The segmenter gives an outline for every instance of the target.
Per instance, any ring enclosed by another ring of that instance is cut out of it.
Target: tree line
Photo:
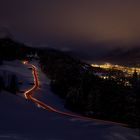
[[[19,89],[18,87],[17,76],[13,74],[9,75],[5,77],[4,76],[0,76],[0,92],[3,90],[5,90],[11,93],[16,94]]]
[[[132,80],[132,86],[124,86],[123,82],[118,84],[118,80],[114,80],[111,76],[107,79],[102,79],[94,74],[94,69],[88,65],[63,53],[55,51],[48,51],[40,53],[40,64],[42,69],[51,80],[51,85],[53,92],[60,96],[60,97],[64,99],[65,103],[65,107],[71,110],[79,113],[86,116],[93,117],[101,118],[102,119],[114,121],[128,124],[133,127],[139,127],[140,113],[138,108],[138,104],[140,100],[139,94],[140,92],[140,81],[137,81],[137,86],[135,85],[136,81],[133,76],[130,80],[130,83]]]

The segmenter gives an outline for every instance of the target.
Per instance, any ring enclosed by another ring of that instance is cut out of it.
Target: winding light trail
[[[30,100],[36,104],[40,107],[42,107],[44,109],[48,110],[48,111],[57,113],[63,115],[70,117],[73,117],[78,118],[83,120],[96,121],[105,123],[109,124],[120,125],[125,127],[129,127],[128,126],[127,124],[120,123],[109,121],[102,120],[98,119],[91,118],[78,115],[73,114],[71,113],[63,112],[52,107],[33,97],[32,96],[33,92],[39,88],[39,82],[37,74],[37,67],[35,65],[27,63],[29,62],[27,61],[23,61],[23,64],[27,65],[32,67],[32,73],[34,80],[34,86],[30,89],[26,91],[25,91],[24,95],[26,99]]]

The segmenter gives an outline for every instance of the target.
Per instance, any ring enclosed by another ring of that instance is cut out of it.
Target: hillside
[[[139,99],[140,84],[138,86],[132,85],[132,87],[126,86],[121,82],[118,83],[117,79],[112,79],[110,75],[108,79],[103,79],[95,74],[98,70],[83,62],[78,59],[72,57],[64,52],[58,51],[51,49],[46,48],[44,49],[38,49],[38,54],[40,58],[39,62],[42,70],[49,78],[51,81],[51,87],[54,93],[55,93],[64,99],[64,103],[66,108],[85,116],[94,117],[98,118],[127,124],[134,127],[139,127],[138,122],[139,118],[139,114],[137,106]],[[3,53],[1,54],[1,58],[10,60],[13,59],[21,59],[25,58],[27,53],[35,50],[13,41],[9,39],[1,39],[1,45]],[[129,50],[122,53],[119,51],[117,51],[116,55],[113,55],[114,59],[111,60],[115,60],[115,58],[127,57],[127,54],[131,54]],[[139,52],[137,51],[133,51],[133,54]],[[134,80],[130,79],[130,82]],[[138,78],[138,84],[140,82]],[[11,53],[9,50],[10,47]]]
[[[139,140],[138,130],[128,128],[116,125],[105,123],[101,121],[95,121],[97,120],[90,121],[62,115],[45,110],[28,100],[25,100],[22,93],[17,94],[20,96],[16,96],[10,93],[5,91],[1,91],[0,94],[0,140],[73,140],[94,140],[92,139],[99,140],[113,140],[111,139],[120,140]],[[39,67],[37,62],[31,62],[38,67],[39,78],[41,86],[41,88],[37,90],[33,95],[33,97],[38,99],[60,110],[66,111],[63,106],[63,104],[59,98],[53,94],[50,88],[49,80],[41,71]],[[30,85],[28,83],[33,80],[31,72],[26,65],[24,65],[19,61],[12,61],[10,62],[4,62],[4,65],[0,67],[3,70],[8,70],[16,74],[19,78],[19,79],[23,81],[22,89],[28,89]]]
[[[76,59],[58,51],[47,51],[47,50],[40,54],[40,63],[42,70],[51,80],[51,86],[54,93],[55,93],[65,100],[65,107],[75,112],[77,112],[85,116],[95,117],[97,118],[115,121],[125,123],[130,125],[134,127],[134,126],[138,127],[139,114],[137,104],[139,101],[139,96],[140,86],[136,87],[135,86],[131,87],[125,86],[122,81],[118,83],[117,79],[112,79],[110,75],[108,79],[103,79],[98,76],[94,74],[97,69],[93,68],[89,65],[80,61],[80,60]]]

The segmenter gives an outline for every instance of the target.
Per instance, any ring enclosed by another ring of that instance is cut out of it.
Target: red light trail
[[[59,111],[61,110],[57,110],[57,109],[50,106],[37,99],[32,96],[33,92],[37,90],[39,87],[39,80],[37,74],[37,67],[35,65],[27,63],[29,62],[27,61],[23,61],[23,65],[24,64],[28,65],[32,67],[32,73],[34,80],[34,86],[30,89],[26,91],[25,91],[24,95],[26,99],[30,100],[36,104],[40,107],[42,107],[44,109],[48,110],[48,111],[57,113],[63,115],[70,117],[73,117],[78,118],[84,120],[92,121],[96,121],[109,124],[119,125],[127,127],[129,126],[126,124],[120,123],[109,121],[108,121],[97,119],[82,116],[70,113]]]

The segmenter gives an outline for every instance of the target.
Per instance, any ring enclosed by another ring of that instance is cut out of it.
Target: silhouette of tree
[[[3,63],[1,59],[0,60],[0,65],[4,64]]]
[[[9,87],[9,91],[12,93],[16,94],[17,90],[18,91],[17,78],[15,75],[12,75]]]
[[[3,79],[0,75],[0,93],[2,89],[4,86]]]

